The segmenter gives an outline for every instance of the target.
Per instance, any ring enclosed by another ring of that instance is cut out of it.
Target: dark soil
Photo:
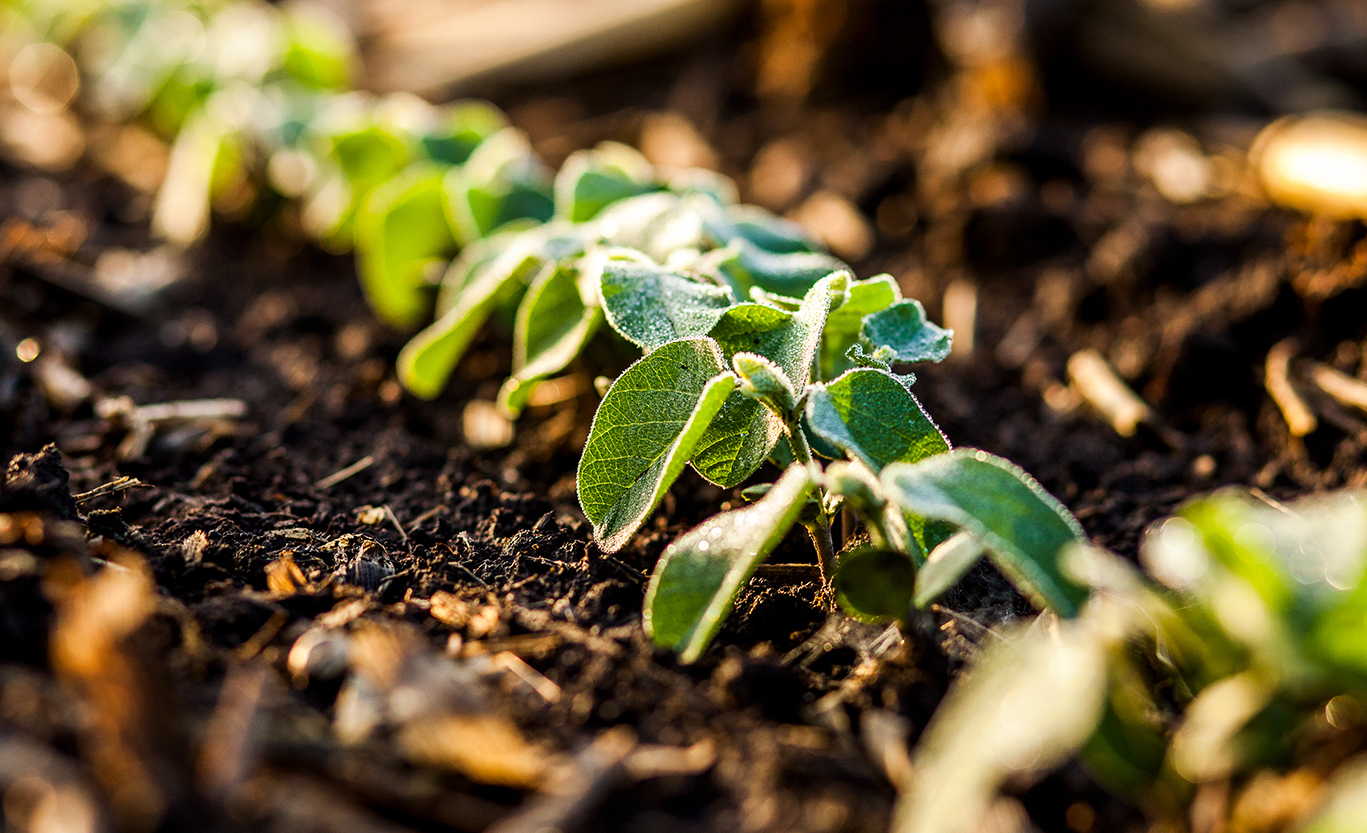
[[[762,569],[708,655],[689,668],[650,644],[639,624],[645,580],[664,543],[733,495],[686,477],[647,531],[615,557],[597,551],[574,499],[573,472],[595,402],[592,392],[530,412],[509,448],[477,451],[465,443],[461,412],[470,398],[491,398],[507,366],[507,337],[494,326],[440,400],[425,404],[401,393],[391,367],[404,338],[377,326],[361,298],[351,261],[306,246],[266,213],[220,225],[157,305],[130,313],[88,288],[91,264],[112,248],[150,249],[145,198],[90,167],[60,175],[0,168],[0,206],[8,235],[0,278],[0,460],[15,457],[0,495],[0,785],[15,819],[43,808],[46,794],[20,789],[34,771],[122,829],[439,830],[534,830],[551,820],[592,830],[886,830],[896,793],[884,762],[906,734],[914,740],[984,629],[1030,609],[985,565],[908,633],[827,616],[817,603],[814,567]],[[1363,481],[1367,424],[1335,410],[1306,441],[1294,440],[1261,387],[1262,362],[1271,344],[1296,335],[1302,352],[1357,375],[1366,368],[1361,224],[1328,224],[1274,211],[1238,191],[1177,206],[1125,162],[1154,114],[1100,121],[1035,114],[1025,127],[997,128],[992,153],[957,174],[965,195],[946,202],[929,183],[926,136],[958,106],[934,85],[954,64],[932,57],[926,88],[881,90],[858,100],[820,92],[802,108],[762,107],[744,94],[741,32],[699,57],[670,59],[501,100],[551,162],[605,137],[636,141],[645,112],[673,107],[690,116],[742,185],[757,153],[780,137],[809,153],[805,190],[831,188],[876,220],[880,238],[858,273],[891,272],[939,318],[946,285],[968,277],[979,292],[975,351],[917,372],[919,395],[950,438],[1015,460],[1072,509],[1095,543],[1134,558],[1145,528],[1194,494],[1241,483],[1280,498]],[[1155,408],[1157,418],[1125,439],[1068,392],[1065,362],[1086,346],[1106,354]],[[1104,793],[1074,766],[1019,794],[1036,828],[1062,831],[1071,804],[1092,806],[1098,831],[1142,824],[1140,810]],[[139,448],[128,423],[96,407],[115,396],[143,404],[222,397],[245,401],[245,417],[164,427]],[[321,650],[302,674],[290,650],[310,631],[350,646],[350,673]],[[66,401],[43,384],[42,362],[61,362],[90,380],[91,394]],[[1181,122],[1213,150],[1246,147],[1249,130],[1201,120]],[[811,565],[806,547],[794,537],[773,561]],[[31,337],[44,347],[35,363],[16,362],[16,344]],[[141,486],[82,497],[125,475]],[[144,562],[156,584],[150,596],[136,578]],[[462,762],[477,748],[495,774]],[[1108,150],[1121,154],[1120,171],[1096,163]]]

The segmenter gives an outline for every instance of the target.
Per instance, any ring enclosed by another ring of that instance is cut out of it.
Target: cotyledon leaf
[[[1069,511],[1020,468],[1005,460],[974,449],[960,449],[949,453],[935,455],[916,463],[893,463],[884,469],[881,476],[886,494],[906,511],[928,518],[945,520],[970,533],[986,547],[995,562],[1027,597],[1065,617],[1076,617],[1089,591],[1064,573],[1060,559],[1069,545],[1086,540],[1082,529]]]
[[[709,284],[689,275],[671,271],[630,250],[616,249],[609,251],[601,272],[601,297],[608,322],[620,335],[648,352],[670,341],[706,335],[734,300],[729,290]]]
[[[899,362],[940,362],[949,355],[953,332],[929,322],[919,301],[904,300],[865,317],[861,329],[861,340],[872,349],[889,348],[892,360]]]
[[[897,379],[882,370],[856,369],[847,372],[829,384],[817,383],[810,388],[806,409],[808,424],[815,433],[864,463],[876,473],[892,462],[914,462],[949,450],[949,443],[915,398]]]
[[[733,606],[736,596],[762,560],[780,543],[806,504],[812,482],[807,467],[796,463],[753,505],[715,515],[669,545],[658,562],[645,597],[644,626],[655,643],[674,648],[686,664],[698,659]]]
[[[536,247],[515,245],[500,254],[492,263],[472,274],[473,280],[462,287],[450,309],[405,345],[398,358],[397,367],[399,380],[409,391],[422,398],[434,398],[440,393],[451,373],[489,315],[499,298],[512,284],[527,282],[543,266],[543,256]]]
[[[796,313],[757,303],[738,304],[725,311],[710,332],[728,359],[738,352],[756,353],[774,362],[788,377],[794,391],[800,394],[806,387],[825,321],[833,299],[843,296],[849,276],[842,272],[827,276],[810,289]],[[739,393],[734,393],[699,444],[691,464],[703,477],[726,488],[735,486],[751,475],[763,462],[783,434],[784,426],[780,420],[758,402]]]
[[[395,327],[412,327],[421,322],[430,301],[424,291],[424,272],[429,265],[443,259],[456,245],[442,213],[441,181],[443,172],[435,166],[420,166],[375,189],[364,199],[356,218],[355,239],[361,282],[370,303],[383,320]]]
[[[576,260],[547,263],[529,288],[518,309],[514,334],[513,373],[500,391],[499,402],[504,409],[514,415],[520,413],[539,381],[563,369],[579,354],[602,320],[601,306],[597,302],[597,287],[585,285],[596,280],[596,275],[584,275],[585,269],[592,270],[594,265],[581,258]]]
[[[598,407],[578,469],[578,494],[584,513],[594,525],[594,537],[605,552],[620,549],[652,511],[685,466],[697,442],[735,386],[735,377],[727,371],[721,352],[710,338],[695,338],[668,343],[639,360],[618,377]]]

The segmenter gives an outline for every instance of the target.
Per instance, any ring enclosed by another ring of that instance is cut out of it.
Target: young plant
[[[750,493],[763,495],[751,506],[717,515],[675,542],[658,562],[644,615],[653,638],[692,661],[705,649],[749,575],[797,522],[807,528],[826,586],[859,615],[903,619],[935,598],[985,552],[1038,603],[1069,617],[1078,611],[1086,590],[1060,573],[1057,553],[1082,536],[1075,520],[1021,471],[982,452],[954,451],[910,390],[915,378],[899,366],[944,359],[951,339],[886,275],[860,281],[796,224],[738,201],[731,181],[705,170],[663,174],[626,145],[608,143],[572,155],[553,177],[499,110],[477,101],[436,108],[405,95],[374,98],[344,90],[355,51],[327,20],[247,0],[220,5],[142,0],[105,6],[61,1],[20,7],[35,36],[58,39],[78,52],[95,41],[116,59],[94,83],[125,117],[138,114],[174,139],[167,176],[157,200],[152,226],[171,241],[186,245],[202,235],[215,202],[243,206],[261,183],[294,200],[300,225],[327,248],[355,248],[361,286],[379,318],[410,330],[434,318],[399,355],[398,378],[416,396],[436,397],[487,320],[499,309],[515,310],[513,369],[498,398],[509,415],[519,414],[540,382],[566,369],[605,325],[644,355],[611,384],[595,417],[578,471],[579,500],[604,551],[619,550],[648,517],[686,465],[725,489],[740,486],[770,461],[784,474]],[[846,507],[864,523],[869,543],[836,555],[830,519]],[[179,26],[195,30],[163,49],[146,50],[146,41]],[[197,31],[207,45],[192,50]]]
[[[1283,507],[1228,490],[1193,502],[1149,532],[1140,555],[1154,582],[1114,555],[1083,546],[1070,547],[1059,562],[1063,575],[1095,592],[1076,619],[1001,633],[948,698],[924,733],[915,757],[916,783],[903,797],[897,830],[905,832],[972,830],[1005,780],[1018,783],[1077,754],[1099,782],[1162,815],[1182,816],[1197,783],[1241,783],[1258,769],[1304,762],[1306,749],[1317,749],[1307,769],[1324,788],[1323,807],[1287,829],[1306,831],[1360,830],[1367,793],[1360,763],[1335,768],[1357,745],[1343,745],[1362,729],[1367,680],[1367,495],[1357,490],[1317,496]]]

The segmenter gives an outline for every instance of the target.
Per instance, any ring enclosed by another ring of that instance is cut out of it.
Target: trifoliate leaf
[[[621,548],[655,507],[686,464],[696,444],[733,389],[736,378],[726,370],[720,350],[710,338],[694,338],[665,344],[632,365],[614,382],[596,413],[578,470],[578,494],[585,515],[594,525],[595,540],[608,553]]]
[[[955,585],[981,557],[984,551],[982,544],[969,533],[958,532],[933,549],[917,573],[913,601],[916,608],[925,608]]]
[[[602,268],[601,296],[608,323],[621,335],[647,352],[668,342],[707,334],[722,315],[734,302],[729,290],[706,283],[692,276],[671,271],[630,250],[617,249],[609,252]]]
[[[1082,530],[1069,511],[1020,468],[1002,459],[974,449],[963,449],[933,456],[916,463],[892,463],[880,475],[887,495],[909,513],[953,523],[977,538],[988,550],[997,565],[1027,597],[1065,617],[1076,616],[1088,595],[1087,589],[1064,574],[1060,561],[1067,547],[1086,538]]]
[[[429,300],[425,272],[431,265],[444,259],[456,246],[441,212],[441,170],[434,166],[418,166],[373,191],[362,203],[356,219],[355,241],[361,282],[370,303],[382,320],[394,327],[407,328],[419,324],[428,310]]]
[[[592,219],[607,206],[619,200],[660,189],[660,185],[655,180],[652,166],[640,153],[626,145],[605,141],[593,149],[574,153],[565,162],[556,177],[554,187],[556,216],[576,223],[585,222]]]
[[[882,371],[870,369],[850,370],[829,384],[817,383],[812,386],[808,395],[806,415],[813,432],[878,472],[892,462],[914,462],[949,450],[948,442],[914,397],[897,379]]]
[[[476,270],[470,276],[471,280],[460,289],[451,308],[409,342],[400,353],[397,364],[399,381],[412,393],[423,398],[434,398],[440,393],[451,373],[501,297],[530,281],[546,263],[540,247],[542,241],[526,239],[505,249],[486,266]]]
[[[807,467],[795,464],[753,505],[715,515],[669,545],[658,562],[646,594],[644,624],[647,632],[657,644],[678,650],[681,662],[690,663],[700,656],[731,609],[737,595],[762,560],[780,543],[805,506],[812,485]]]
[[[933,362],[941,361],[949,355],[953,333],[927,321],[924,309],[918,300],[903,300],[864,318],[860,336],[867,347],[875,351],[883,347],[890,348],[893,361],[908,363],[928,361]]]
[[[518,309],[514,333],[513,373],[500,391],[499,402],[504,409],[514,415],[520,413],[539,381],[562,370],[579,354],[602,320],[601,306],[597,302],[596,275],[584,276],[584,270],[594,268],[583,258],[575,260],[547,263],[529,288]]]

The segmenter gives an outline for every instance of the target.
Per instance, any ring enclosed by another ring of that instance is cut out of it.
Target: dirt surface
[[[465,403],[494,395],[508,363],[507,335],[493,325],[440,400],[423,404],[400,391],[391,366],[404,337],[381,329],[362,301],[350,259],[304,246],[270,210],[220,225],[207,244],[168,266],[184,275],[146,308],[119,303],[95,283],[110,252],[150,252],[146,197],[88,166],[58,176],[10,165],[0,169],[0,214],[8,219],[0,281],[0,459],[14,459],[0,494],[0,774],[7,816],[20,830],[55,805],[130,829],[535,830],[554,824],[621,831],[887,830],[903,756],[985,628],[1030,609],[985,565],[907,633],[852,622],[818,607],[811,553],[794,537],[750,585],[711,651],[691,668],[649,643],[639,623],[645,580],[664,544],[734,495],[685,476],[655,520],[619,555],[598,552],[575,502],[573,472],[596,401],[591,389],[528,413],[510,447],[479,450],[465,442]],[[918,371],[917,392],[955,445],[980,447],[1018,462],[1074,511],[1095,543],[1134,558],[1144,529],[1192,495],[1232,483],[1256,486],[1272,499],[1364,481],[1362,416],[1319,400],[1320,429],[1295,440],[1261,386],[1265,354],[1290,335],[1300,351],[1356,376],[1364,372],[1364,229],[1270,210],[1240,179],[1249,120],[1179,121],[1229,176],[1207,196],[1181,203],[1163,197],[1136,161],[1158,115],[1096,120],[1000,107],[986,117],[989,151],[947,172],[935,166],[968,104],[947,79],[965,77],[950,58],[932,56],[926,82],[851,98],[819,91],[804,105],[760,105],[746,94],[745,30],[708,50],[500,100],[550,163],[604,138],[641,142],[655,111],[681,112],[748,199],[798,213],[820,191],[858,209],[876,241],[855,258],[861,277],[888,270],[941,321],[946,297],[971,285],[978,305],[973,352]],[[1087,804],[1096,830],[1142,829],[1142,815],[1071,767],[1029,788],[999,814],[1018,829],[1067,830],[1068,807]],[[1067,358],[1082,348],[1098,349],[1155,409],[1133,437],[1121,437],[1068,386]],[[139,426],[136,405],[207,399],[241,400],[246,410]],[[602,344],[582,378],[631,361]],[[35,361],[19,362],[24,338],[42,345]],[[862,77],[831,71],[836,93]],[[101,494],[122,476],[141,483]]]

